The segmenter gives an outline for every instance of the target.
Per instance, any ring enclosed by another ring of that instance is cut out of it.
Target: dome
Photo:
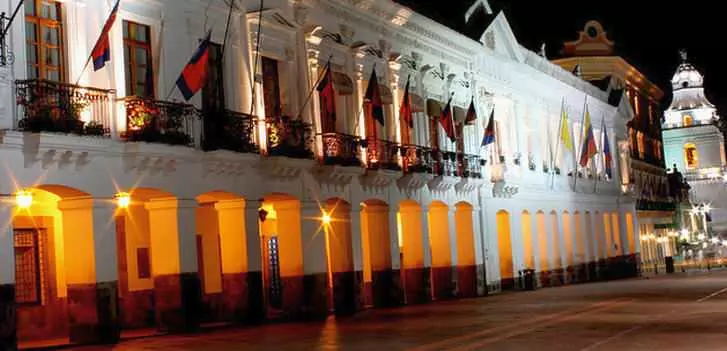
[[[681,123],[682,115],[686,114],[702,123],[710,123],[714,117],[716,110],[714,106],[706,97],[704,93],[703,82],[704,78],[702,74],[691,64],[687,60],[686,52],[682,50],[681,55],[682,62],[678,67],[672,79],[673,93],[672,101],[667,111],[667,115],[673,115],[671,119],[667,116],[667,124],[677,124]]]
[[[703,85],[703,77],[697,70],[694,66],[687,62],[683,62],[678,66],[677,70],[672,79],[673,90],[678,90],[686,88],[701,88]]]

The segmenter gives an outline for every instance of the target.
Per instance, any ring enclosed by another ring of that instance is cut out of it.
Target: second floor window
[[[278,61],[264,56],[262,58],[263,94],[265,112],[265,116],[270,117],[280,117],[282,113],[282,107]]]
[[[28,78],[33,79],[37,78],[55,81],[64,81],[64,70],[63,33],[61,4],[55,1],[47,0],[26,0],[25,5],[26,29],[26,49]]]
[[[152,61],[150,27],[148,26],[128,21],[123,21],[123,28],[124,48],[126,87],[126,95],[150,98],[154,98],[153,70]]]
[[[695,144],[688,143],[684,145],[684,154],[686,166],[687,169],[695,169],[699,167],[699,162],[698,153]]]

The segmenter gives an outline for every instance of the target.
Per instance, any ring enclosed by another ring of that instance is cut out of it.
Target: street
[[[725,350],[727,343],[727,271],[714,271],[709,273],[685,274],[552,288],[529,292],[514,292],[474,299],[431,303],[426,305],[384,310],[368,310],[348,318],[318,322],[278,324],[222,330],[192,335],[165,336],[125,341],[113,347],[82,347],[74,350],[370,350],[647,350]]]

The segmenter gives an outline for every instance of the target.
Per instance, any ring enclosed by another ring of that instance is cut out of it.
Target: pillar
[[[484,296],[487,292],[487,285],[485,247],[485,243],[486,233],[484,233],[484,227],[481,221],[484,217],[480,208],[475,206],[471,214],[472,219],[474,240],[473,241],[475,254],[476,278],[476,292],[477,296]]]
[[[93,219],[94,249],[96,253],[96,295],[99,327],[98,328],[100,342],[115,342],[119,340],[120,334],[120,320],[118,314],[119,304],[118,306],[119,286],[117,246],[115,218],[117,209],[116,205],[108,202],[95,200],[93,204]]]
[[[58,202],[58,209],[62,212],[64,260],[66,278],[69,324],[69,336],[71,343],[91,343],[100,341],[99,318],[97,307],[96,263],[94,241],[93,201],[90,197],[85,199],[62,200]]]
[[[438,300],[450,298],[452,294],[452,278],[453,256],[451,255],[453,247],[456,255],[456,241],[452,241],[453,231],[450,224],[449,217],[449,208],[441,204],[429,207],[428,216],[422,218],[426,218],[429,222],[428,228],[429,240],[423,242],[431,250],[431,280],[432,298]]]
[[[247,248],[245,225],[246,218],[245,213],[246,203],[241,199],[217,201],[213,206],[217,212],[219,226],[220,254],[222,287],[221,316],[224,320],[234,322],[246,320],[248,314],[248,300],[247,273],[248,269]]]
[[[429,223],[428,216],[429,208],[426,206],[421,206],[419,210],[420,212],[420,221],[418,225],[421,231],[421,241],[423,248],[423,272],[424,282],[423,286],[425,295],[423,297],[423,302],[428,301],[431,297],[431,291],[432,287],[431,276],[432,258],[430,242]]]
[[[244,209],[244,227],[243,240],[245,240],[247,252],[247,264],[246,281],[248,312],[248,320],[254,322],[262,321],[264,319],[265,307],[264,288],[262,266],[262,245],[260,237],[259,218],[259,209],[261,205],[260,201],[247,200]]]
[[[360,310],[363,306],[363,299],[362,301],[364,287],[363,264],[362,234],[361,227],[361,206],[352,206],[350,213],[350,224],[353,266],[355,303],[354,310]]]
[[[15,258],[12,225],[12,207],[4,202],[0,202],[0,317],[0,349],[5,350],[11,350],[16,348],[17,344],[16,330],[15,281]]]
[[[303,250],[303,287],[305,306],[306,310],[311,316],[318,317],[323,317],[327,315],[328,311],[332,304],[329,288],[330,286],[329,265],[326,244],[326,233],[320,219],[322,215],[320,208],[314,203],[306,203],[301,205],[301,242]]]
[[[388,215],[388,228],[390,248],[390,256],[391,264],[390,275],[388,278],[386,272],[376,273],[372,272],[372,285],[374,279],[381,281],[381,295],[384,296],[382,303],[388,302],[395,305],[405,304],[405,280],[403,279],[404,265],[402,259],[402,251],[401,246],[404,242],[400,242],[399,230],[401,229],[397,220],[399,214],[394,206],[389,206],[388,210],[381,214],[381,219]],[[377,287],[372,286],[372,290],[376,291]],[[378,278],[373,278],[378,275]]]

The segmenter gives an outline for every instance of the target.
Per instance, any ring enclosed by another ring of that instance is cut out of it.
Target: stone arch
[[[563,238],[564,244],[564,258],[565,268],[572,270],[574,265],[574,241],[572,229],[572,218],[569,212],[567,210],[562,213]]]
[[[620,256],[624,254],[624,248],[621,240],[620,231],[620,220],[618,212],[611,212],[611,223],[612,227],[615,252],[616,256]]]
[[[426,278],[429,274],[426,270],[424,257],[423,226],[424,219],[421,206],[416,201],[410,200],[404,200],[399,203],[399,210],[397,214],[397,227],[401,267],[401,279],[404,290],[405,302],[409,304],[425,302],[431,297],[427,295],[426,282]]]
[[[584,225],[583,216],[580,211],[575,211],[573,215],[574,230],[575,244],[575,265],[582,265],[586,263],[588,259],[587,255],[586,242],[586,233],[584,230]]]
[[[16,203],[13,208],[11,224],[15,262],[15,301],[17,305],[17,336],[20,341],[29,341],[52,338],[70,338],[71,342],[86,342],[97,338],[86,330],[89,324],[98,323],[96,292],[96,257],[94,241],[93,202],[91,194],[75,188],[53,184],[36,186],[16,193]],[[70,297],[74,300],[73,306],[68,303]]]
[[[550,213],[551,230],[552,234],[553,256],[553,269],[558,270],[563,269],[563,263],[561,245],[561,235],[559,230],[558,221],[559,219],[558,212],[553,209]]]
[[[514,288],[514,265],[512,251],[512,245],[511,230],[510,215],[508,211],[504,210],[499,210],[496,215],[496,219],[500,273],[501,285],[502,289],[510,289]]]
[[[379,199],[368,199],[361,204],[361,227],[362,239],[364,295],[364,304],[379,307],[392,305],[396,303],[391,293],[394,288],[394,274],[392,270],[391,229],[389,204]]]
[[[457,256],[458,286],[459,296],[464,297],[474,297],[477,293],[477,266],[475,255],[475,239],[473,218],[474,210],[473,205],[463,201],[455,204],[455,217],[456,239]]]
[[[610,213],[606,211],[602,215],[604,232],[605,244],[605,253],[606,259],[613,257],[615,251],[614,247],[614,243],[612,233],[611,217]]]
[[[625,212],[625,220],[628,242],[629,254],[633,256],[636,252],[636,237],[634,227],[634,220],[632,212]]]
[[[530,269],[535,269],[535,255],[533,243],[532,220],[530,212],[526,210],[524,210],[521,215],[522,241],[524,260],[525,268]]]
[[[428,218],[429,234],[429,244],[431,255],[431,275],[432,295],[433,299],[439,300],[448,298],[452,296],[452,247],[450,242],[449,223],[449,208],[444,202],[438,201],[433,201],[429,206]]]
[[[539,270],[542,272],[548,271],[550,269],[548,249],[547,231],[545,213],[541,210],[536,211],[536,227],[538,247],[537,251],[539,256],[538,265],[539,263]]]

